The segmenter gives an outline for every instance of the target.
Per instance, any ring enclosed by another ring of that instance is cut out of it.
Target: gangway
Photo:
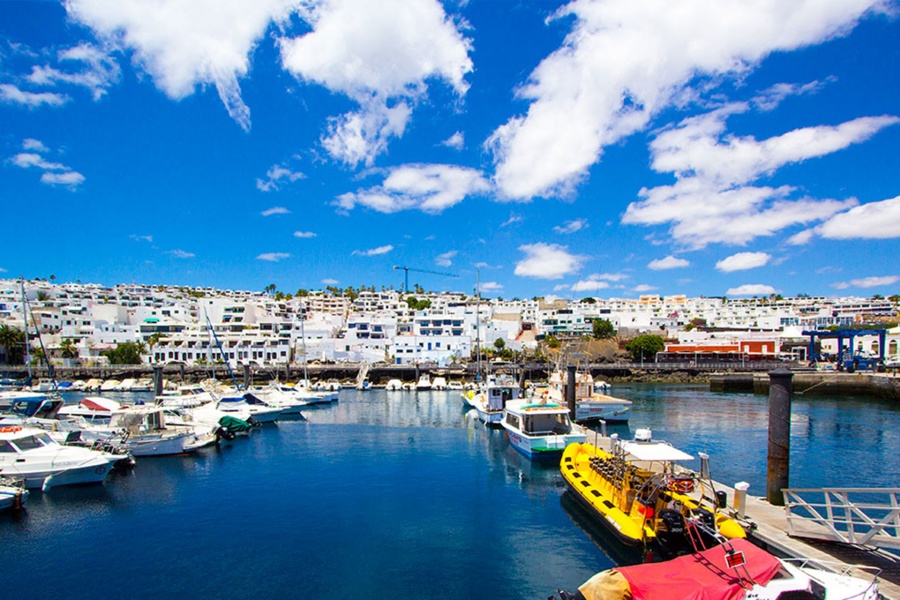
[[[358,373],[356,381],[356,389],[364,389],[367,376],[369,371],[370,365],[369,363],[363,363]]]
[[[789,536],[833,541],[863,546],[873,546],[881,548],[900,549],[900,488],[832,488],[806,489],[797,488],[783,490]]]

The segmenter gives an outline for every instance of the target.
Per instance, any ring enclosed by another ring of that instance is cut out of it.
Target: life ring
[[[692,479],[688,478],[676,478],[669,481],[668,488],[671,491],[686,494],[693,492],[694,488],[694,483]]]
[[[22,430],[22,426],[3,426],[5,427],[0,427],[0,432],[5,433],[14,433]]]

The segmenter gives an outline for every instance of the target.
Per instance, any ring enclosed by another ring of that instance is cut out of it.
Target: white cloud
[[[117,61],[106,52],[89,43],[84,43],[77,46],[59,51],[57,57],[60,68],[48,66],[35,66],[27,79],[31,84],[39,86],[55,86],[61,83],[84,87],[90,90],[95,101],[105,96],[107,88],[119,81],[121,71]]]
[[[73,171],[67,171],[65,172],[46,172],[41,175],[40,182],[50,185],[61,185],[73,188],[81,184],[86,178],[80,173]]]
[[[776,293],[775,288],[762,284],[746,284],[735,288],[728,289],[726,293],[727,296],[749,296],[753,295],[762,296],[767,296]]]
[[[650,270],[665,270],[688,267],[691,263],[685,259],[678,258],[674,256],[670,255],[662,259],[657,259],[652,261],[647,265]]]
[[[342,211],[350,211],[358,204],[383,213],[395,213],[400,211],[417,209],[427,213],[436,214],[459,203],[468,196],[486,193],[489,189],[489,185],[478,170],[450,165],[430,164],[432,165],[406,165],[392,169],[387,177],[381,185],[354,193],[347,193],[338,197],[334,204]]]
[[[256,259],[271,262],[277,262],[291,257],[291,254],[287,253],[277,252],[270,253],[264,253],[257,256]]]
[[[291,212],[290,210],[284,207],[279,206],[275,206],[265,210],[260,213],[262,216],[266,217],[276,215],[290,214]]]
[[[55,163],[45,160],[41,155],[34,153],[20,153],[11,158],[12,162],[17,166],[24,168],[36,167],[46,171],[65,171],[70,168],[60,163]]]
[[[479,292],[493,292],[502,290],[504,286],[497,282],[483,282],[479,284]]]
[[[654,115],[685,98],[688,85],[707,75],[715,83],[733,75],[742,77],[769,54],[817,44],[848,32],[871,8],[882,5],[880,0],[824,0],[801,2],[681,0],[674,11],[658,2],[627,0],[573,0],[555,14],[558,19],[572,18],[572,29],[560,48],[541,62],[518,92],[520,98],[531,103],[525,115],[513,118],[493,132],[487,144],[494,152],[497,186],[510,199],[569,194],[601,155],[602,149],[646,127]]]
[[[588,226],[588,223],[586,219],[575,219],[577,220],[567,221],[561,226],[554,226],[553,230],[560,234],[569,234],[574,233]]]
[[[49,148],[46,147],[41,141],[31,138],[27,138],[23,140],[22,145],[23,149],[32,151],[36,152],[40,152],[44,153],[49,152]]]
[[[773,258],[769,254],[762,252],[742,252],[730,256],[717,262],[715,266],[716,269],[723,272],[731,272],[751,269],[764,266]]]
[[[427,92],[427,80],[443,80],[460,96],[469,88],[463,77],[473,70],[469,54],[470,44],[444,12],[442,5],[434,0],[384,0],[374,3],[364,0],[331,0],[318,3],[304,3],[299,13],[312,29],[310,33],[294,38],[280,38],[281,56],[283,67],[302,80],[322,85],[333,92],[343,94],[359,105],[359,110],[331,119],[323,144],[331,156],[352,166],[362,163],[370,165],[376,156],[384,151],[390,138],[402,135],[414,106]]]
[[[658,289],[658,288],[648,284],[641,284],[634,287],[633,290],[634,292],[641,293],[649,292]]]
[[[317,236],[317,234],[313,232],[305,231],[295,231],[292,236],[303,239],[313,238]]]
[[[351,253],[354,255],[366,256],[368,257],[386,254],[390,252],[394,249],[393,245],[386,245],[367,250],[355,250]]]
[[[36,108],[44,105],[51,106],[60,106],[66,103],[70,98],[63,94],[44,92],[35,93],[22,90],[16,86],[11,84],[0,84],[0,101],[11,104],[16,104],[31,108]]]
[[[185,259],[192,258],[196,256],[194,253],[189,252],[179,249],[169,251],[169,253],[177,258]]]
[[[256,186],[260,191],[267,192],[279,189],[283,182],[287,182],[292,183],[306,177],[304,173],[298,171],[294,171],[282,165],[274,165],[267,170],[266,179],[256,179]]]
[[[832,239],[887,239],[900,237],[900,196],[891,199],[863,204],[845,212],[836,215],[816,228],[815,232],[825,238]]]
[[[334,279],[324,279],[320,282],[325,285],[336,285],[340,282],[339,281]]]
[[[576,292],[596,292],[601,289],[607,289],[611,286],[608,282],[588,279],[589,280],[582,280],[577,282],[570,287],[571,291]]]
[[[73,189],[82,183],[85,179],[84,175],[75,171],[63,164],[46,160],[42,155],[35,152],[25,152],[14,155],[10,160],[13,164],[22,168],[36,168],[43,171],[40,180],[43,184],[68,186]],[[49,151],[41,142],[29,138],[23,141],[23,147],[44,152]]]
[[[823,88],[826,83],[830,83],[834,80],[830,79],[825,82],[815,81],[804,84],[800,84],[778,83],[765,90],[756,96],[752,102],[754,106],[760,110],[765,111],[774,110],[786,97],[810,94],[816,93]]]
[[[130,239],[137,241],[143,241],[147,242],[152,243],[153,239],[153,235],[144,235],[130,234]]]
[[[250,67],[249,54],[273,21],[281,22],[288,17],[297,0],[193,0],[189,2],[178,0],[159,0],[154,2],[115,0],[68,0],[65,7],[72,19],[91,28],[110,45],[132,50],[134,63],[152,76],[156,86],[171,98],[180,99],[189,96],[199,86],[213,85],[231,117],[245,130],[250,129],[250,111],[241,98],[238,79],[247,75]]]
[[[520,246],[519,250],[525,253],[526,257],[516,264],[514,272],[517,276],[541,279],[559,279],[579,270],[587,258],[569,253],[566,247],[554,244],[535,243]]]
[[[462,132],[457,131],[446,140],[442,142],[442,145],[452,148],[456,150],[462,150],[465,145],[465,138]]]
[[[507,220],[500,224],[500,227],[506,227],[513,224],[524,221],[524,219],[521,215],[511,214]]]
[[[894,285],[900,280],[900,276],[875,276],[851,280],[848,282],[843,282],[832,284],[836,289],[859,288],[885,287]]]
[[[455,258],[458,253],[456,250],[454,250],[438,255],[435,260],[435,264],[442,267],[448,267],[452,265],[452,259]]]
[[[0,272],[7,272],[7,269],[3,268],[0,268]]]

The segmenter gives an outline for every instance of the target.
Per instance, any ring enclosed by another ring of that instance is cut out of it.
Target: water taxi
[[[568,408],[561,404],[553,402],[526,400],[514,400],[506,403],[501,424],[507,432],[510,443],[517,450],[529,458],[558,457],[568,445],[587,441],[587,430],[571,421]]]
[[[594,438],[594,443],[585,442],[568,446],[563,453],[560,468],[568,487],[579,501],[622,542],[630,546],[642,546],[646,550],[668,557],[695,552],[721,543],[722,539],[745,538],[747,525],[740,524],[735,515],[727,515],[725,511],[725,492],[716,492],[708,473],[708,457],[702,453],[700,474],[680,464],[695,458],[663,441],[653,440],[650,429],[638,429],[633,440],[623,441],[616,436]]]

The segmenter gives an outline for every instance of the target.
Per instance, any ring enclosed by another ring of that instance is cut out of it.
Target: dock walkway
[[[900,600],[900,555],[876,548],[789,537],[787,533],[787,521],[784,508],[772,505],[762,498],[747,495],[745,515],[756,525],[750,536],[751,540],[776,555],[788,558],[792,557],[805,558],[821,562],[842,563],[848,566],[863,565],[880,568],[882,572],[879,576],[879,587],[881,595],[887,600]],[[734,489],[717,484],[717,489],[725,489],[730,499],[734,499]]]

